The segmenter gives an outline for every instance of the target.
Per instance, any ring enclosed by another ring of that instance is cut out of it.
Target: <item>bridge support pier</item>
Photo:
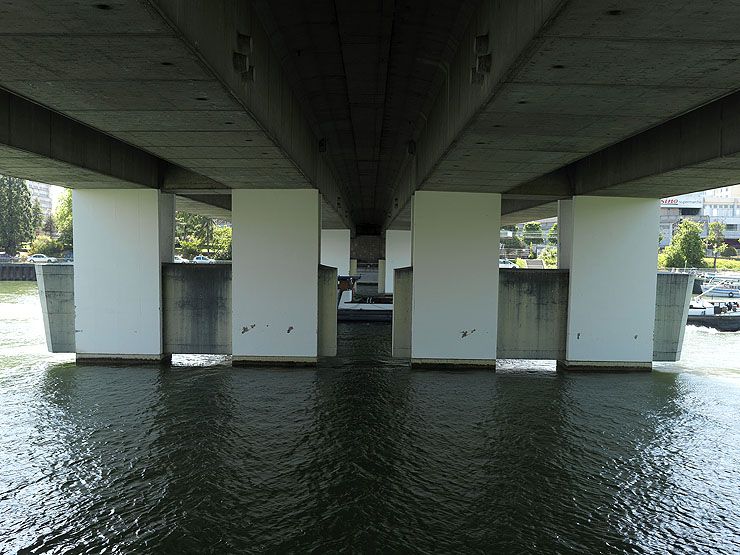
[[[411,365],[447,365],[455,367],[474,366],[495,368],[496,358],[499,282],[498,265],[499,235],[501,215],[501,195],[492,193],[462,193],[419,191],[414,195],[412,219],[412,259],[413,267],[411,345]]]
[[[350,269],[350,249],[351,233],[349,229],[321,229],[321,264],[337,268],[338,275],[349,275]]]
[[[78,362],[111,361],[158,361],[163,359],[162,326],[161,262],[172,262],[174,227],[174,196],[150,189],[74,189],[73,194],[73,220],[75,267],[74,291],[75,313],[75,349]]]
[[[320,238],[320,204],[318,191],[313,189],[289,190],[274,190],[255,189],[232,191],[232,215],[233,233],[232,256],[232,360],[234,365],[271,364],[315,364],[318,356],[318,285]]]
[[[648,239],[655,236],[658,225],[658,205],[655,199],[576,196],[572,200],[560,201],[558,229],[560,234],[559,267],[570,269],[566,355],[566,359],[558,362],[558,368],[565,370],[605,371],[648,370],[652,369],[657,275],[657,243]]]
[[[401,230],[386,230],[385,235],[385,283],[384,292],[389,293],[393,293],[394,285],[394,271],[399,268],[407,267],[411,265],[411,231]]]

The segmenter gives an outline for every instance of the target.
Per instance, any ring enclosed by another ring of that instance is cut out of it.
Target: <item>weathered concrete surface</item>
[[[75,316],[74,293],[74,268],[72,264],[40,264],[35,267],[44,325],[47,347],[50,352],[57,353],[75,353]]]
[[[36,272],[33,264],[9,263],[7,264],[0,264],[0,281],[36,281]]]
[[[504,359],[542,359],[548,360],[564,358],[567,326],[569,274],[567,270],[539,270],[499,269],[500,287],[498,313],[499,320],[497,357]]]
[[[686,274],[664,273],[658,273],[657,285],[654,343],[653,361],[676,361],[680,359],[694,280],[694,276]]]
[[[567,312],[568,272],[564,270],[534,270],[500,269],[499,317],[497,358],[509,358],[555,360],[564,356]],[[231,354],[231,266],[227,264],[202,266],[178,264],[163,264],[164,337],[166,353]],[[39,265],[39,293],[42,304],[47,343],[51,352],[74,352],[73,265]],[[692,280],[688,275],[660,273],[658,277],[655,328],[654,361],[674,361],[680,358]],[[410,359],[411,355],[411,314],[413,269],[408,267],[395,270],[392,352],[394,357]],[[324,311],[320,317],[321,356],[331,356],[332,338],[336,350],[336,292],[328,285],[333,279],[333,269],[321,267],[320,271],[324,284],[320,306]],[[329,303],[333,308],[334,319],[329,313]]]
[[[318,355],[321,357],[331,357],[336,356],[337,348],[337,269],[329,266],[320,265],[318,279],[318,306],[319,310],[318,321]]]
[[[167,263],[162,265],[163,339],[163,348],[165,353],[221,354],[231,354],[231,266],[227,264],[202,265],[190,264]]]
[[[392,356],[400,358],[411,358],[412,305],[413,277],[413,267],[406,267],[404,268],[396,268],[394,272],[394,291],[392,325]]]

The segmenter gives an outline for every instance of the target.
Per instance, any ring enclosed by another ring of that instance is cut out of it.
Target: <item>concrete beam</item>
[[[353,228],[349,216],[350,199],[328,163],[295,95],[292,91],[279,59],[271,47],[269,38],[250,1],[225,0],[216,10],[210,2],[181,2],[177,0],[149,0],[148,2],[172,29],[202,66],[219,82],[235,105],[239,106],[254,123],[254,130],[250,137],[264,141],[263,147],[241,157],[244,165],[245,160],[256,161],[265,156],[260,153],[270,146],[274,161],[263,169],[277,178],[283,172],[289,177],[282,186],[294,183],[290,188],[317,188],[322,196],[324,212],[333,211],[331,227],[339,227],[335,220],[340,220],[342,228]],[[251,188],[276,188],[275,183],[266,181],[260,186],[260,172],[254,169],[243,177]],[[223,171],[224,178],[233,175],[234,171]],[[213,167],[212,178],[220,173]]]

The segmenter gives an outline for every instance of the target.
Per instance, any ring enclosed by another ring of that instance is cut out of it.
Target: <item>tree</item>
[[[222,226],[220,227],[216,227],[214,231],[214,258],[218,260],[231,260],[232,256],[232,228],[227,226]]]
[[[554,223],[550,229],[547,238],[547,242],[552,245],[558,245],[559,240],[558,229],[558,224]]]
[[[44,221],[44,215],[40,203],[38,199],[34,199],[32,206],[31,218],[32,222],[32,229],[34,234],[38,234],[42,228]]]
[[[716,269],[717,265],[717,257],[722,254],[721,250],[723,245],[725,245],[725,231],[726,227],[724,223],[719,221],[709,223],[709,229],[707,237],[705,241],[707,248],[712,250],[714,259],[713,264],[713,268]]]
[[[196,239],[192,240],[182,239],[181,238],[180,243],[181,252],[183,257],[192,259],[195,255],[196,256],[202,253],[202,244],[200,240]]]
[[[214,223],[212,219],[201,215],[178,211],[176,214],[176,228],[175,232],[176,238],[176,242],[182,244],[182,241],[197,241],[208,249],[212,245],[213,239]]]
[[[54,257],[61,256],[61,254],[64,249],[63,243],[46,235],[38,235],[32,242],[30,248],[30,252],[34,254],[43,254]]]
[[[542,225],[538,222],[529,222],[524,225],[523,232],[523,239],[526,244],[530,245],[537,244],[541,244],[543,241]]]
[[[11,255],[17,253],[21,243],[29,241],[33,238],[32,204],[29,190],[24,181],[15,177],[0,176],[0,249]]]
[[[703,267],[704,246],[700,235],[702,229],[699,223],[684,219],[679,222],[677,230],[673,235],[671,242],[664,251],[666,267]]]
[[[73,217],[72,194],[71,189],[67,189],[61,197],[53,216],[53,223],[59,234],[59,239],[63,244],[65,249],[69,249],[73,248]]]

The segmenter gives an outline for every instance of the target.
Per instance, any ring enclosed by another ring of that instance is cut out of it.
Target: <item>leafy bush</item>
[[[227,226],[219,227],[214,229],[214,258],[218,260],[231,260],[232,256],[232,228]]]
[[[190,240],[186,240],[180,239],[180,246],[183,257],[191,259],[195,256],[201,254],[202,248],[202,242],[197,239]]]
[[[557,268],[558,257],[557,256],[557,247],[549,247],[540,252],[539,258],[543,260],[546,268]]]
[[[30,251],[33,254],[44,254],[48,256],[59,257],[64,249],[64,246],[61,241],[52,238],[46,235],[39,235],[31,242]]]
[[[679,268],[688,267],[705,267],[704,256],[704,244],[700,236],[701,230],[701,226],[693,221],[687,220],[682,220],[679,224],[677,232],[673,236],[670,244],[664,251],[666,266]]]
[[[725,270],[740,271],[740,260],[734,259],[717,259],[717,270]],[[712,266],[713,259],[711,258],[705,258],[708,266]]]
[[[523,269],[527,267],[526,264],[525,260],[520,258],[516,258],[515,263],[518,268],[522,268]]]

